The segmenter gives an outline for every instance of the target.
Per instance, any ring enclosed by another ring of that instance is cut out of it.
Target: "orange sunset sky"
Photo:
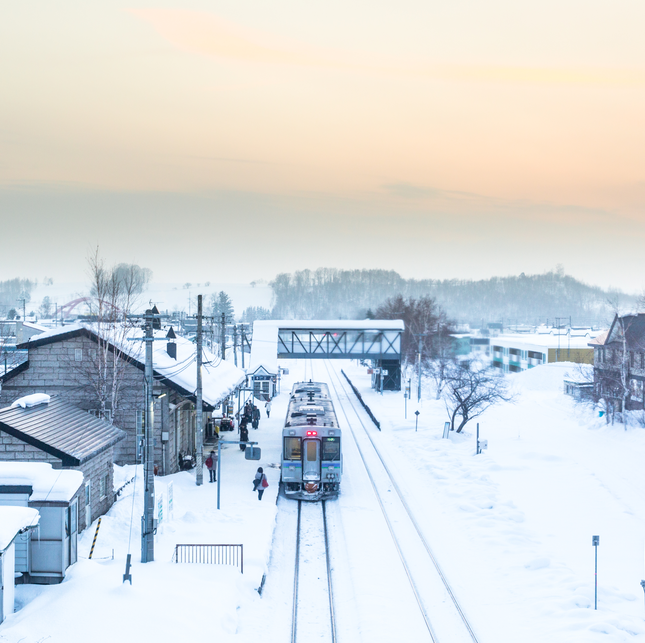
[[[49,275],[59,280],[82,280],[88,249],[98,243],[109,261],[134,261],[152,269],[156,280],[243,282],[293,270],[320,266],[393,268],[406,277],[469,278],[549,270],[561,262],[567,272],[588,282],[642,291],[645,231],[645,4],[641,1],[514,1],[320,0],[138,2],[61,0],[5,3],[0,24],[0,210],[3,227],[2,278]]]

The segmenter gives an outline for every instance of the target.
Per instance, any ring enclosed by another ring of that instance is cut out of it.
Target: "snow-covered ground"
[[[480,419],[481,437],[488,440],[488,451],[475,456],[475,424],[468,425],[464,434],[441,439],[446,413],[442,402],[426,397],[420,405],[409,401],[406,421],[402,394],[371,392],[365,369],[351,362],[336,362],[334,368],[344,368],[382,424],[382,432],[367,424],[482,643],[645,641],[645,613],[642,590],[645,513],[645,429],[608,426],[590,409],[578,406],[562,393],[562,380],[572,365],[549,365],[511,376],[516,402],[489,409]],[[158,530],[155,563],[140,564],[141,477],[128,486],[102,523],[93,560],[87,560],[95,525],[81,536],[78,550],[82,557],[59,587],[18,586],[18,612],[0,627],[0,643],[14,643],[148,640],[151,636],[168,641],[191,636],[227,641],[281,643],[289,635],[293,561],[292,508],[282,500],[276,507],[280,435],[290,384],[304,375],[304,364],[292,362],[268,421],[264,415],[258,431],[250,431],[262,448],[261,462],[246,461],[236,446],[224,450],[220,512],[216,508],[216,484],[195,487],[194,474],[185,472],[157,480],[159,492],[173,480],[175,516]],[[333,531],[330,546],[337,586],[339,641],[426,641],[404,596],[402,574],[387,547],[372,487],[346,434],[344,486],[338,501],[329,503]],[[244,575],[235,568],[201,565],[177,565],[170,562],[175,543],[244,543]],[[271,484],[260,503],[251,489],[256,466],[263,466]],[[594,551],[590,537],[600,535],[598,554],[598,610],[594,611]],[[129,541],[134,563],[132,586],[122,580]],[[132,478],[133,467],[118,469],[119,482]],[[326,382],[325,370],[316,362],[313,376]],[[262,598],[256,591],[267,572]],[[416,408],[420,411],[418,432],[413,419]]]

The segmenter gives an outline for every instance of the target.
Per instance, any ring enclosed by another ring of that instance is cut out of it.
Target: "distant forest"
[[[33,281],[26,279],[15,278],[10,280],[0,281],[0,315],[3,319],[9,310],[14,309],[22,312],[22,298],[28,305],[31,299],[31,291],[37,285],[37,281]]]
[[[360,319],[366,317],[388,298],[399,294],[406,298],[426,295],[434,298],[452,320],[478,327],[491,322],[501,322],[506,326],[518,324],[534,325],[545,323],[553,324],[556,318],[561,318],[563,323],[569,323],[569,316],[573,325],[607,325],[616,311],[623,312],[634,311],[638,298],[615,290],[607,290],[586,284],[564,273],[561,268],[541,274],[498,277],[481,280],[425,280],[405,279],[394,271],[378,270],[344,270],[329,268],[320,268],[314,271],[308,270],[279,274],[270,283],[274,295],[272,317],[290,319]]]

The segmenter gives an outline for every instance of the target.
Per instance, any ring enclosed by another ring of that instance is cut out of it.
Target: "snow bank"
[[[559,363],[546,364],[518,373],[509,375],[508,380],[512,387],[518,392],[524,391],[562,392],[564,379],[580,379],[580,372],[586,372],[594,367],[568,362],[557,362]]]
[[[17,534],[30,527],[34,527],[38,525],[40,516],[37,509],[24,507],[0,506],[0,552],[3,552],[11,543]]]

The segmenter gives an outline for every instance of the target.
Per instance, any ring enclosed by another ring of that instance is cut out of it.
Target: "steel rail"
[[[332,584],[331,565],[329,549],[329,544],[326,509],[326,501],[322,500],[322,509],[324,533],[325,550],[328,582],[330,616],[332,643],[336,643],[337,639],[336,635],[335,616],[334,608]]]
[[[298,594],[299,567],[300,549],[301,505],[302,501],[298,500],[297,524],[296,543],[295,562],[294,579],[293,600],[292,617],[292,630],[291,643],[296,643],[297,629],[297,616]]]
[[[330,369],[326,362],[328,374],[332,371],[340,383],[342,389],[359,422],[363,428],[373,448],[388,476],[410,520],[416,531],[446,590],[452,601],[454,606],[471,638],[474,643],[479,643],[478,639],[459,602],[446,576],[441,568],[418,523],[415,518],[411,509],[382,456],[372,437],[367,429],[349,395],[342,379],[334,369]],[[338,389],[334,386],[335,391]]]
[[[392,540],[400,559],[428,631],[431,639],[435,643],[439,643],[422,600],[408,564],[404,555],[390,519],[377,489],[375,481],[369,468],[363,452],[357,440],[344,407],[341,403],[342,410],[362,461],[371,483],[377,500],[389,530]],[[330,382],[340,403],[340,398],[337,387],[331,379],[331,373],[328,365],[325,360],[325,366],[330,377]],[[344,387],[342,392],[346,393]]]
[[[299,598],[300,547],[301,533],[301,520],[302,500],[298,500],[297,534],[294,573],[293,605],[292,612],[292,626],[291,643],[297,643],[297,629],[298,611],[297,607]],[[323,500],[322,505],[323,528],[325,548],[326,564],[328,584],[330,623],[331,643],[337,643],[336,627],[331,574],[331,562],[329,552],[329,542],[325,502]]]

